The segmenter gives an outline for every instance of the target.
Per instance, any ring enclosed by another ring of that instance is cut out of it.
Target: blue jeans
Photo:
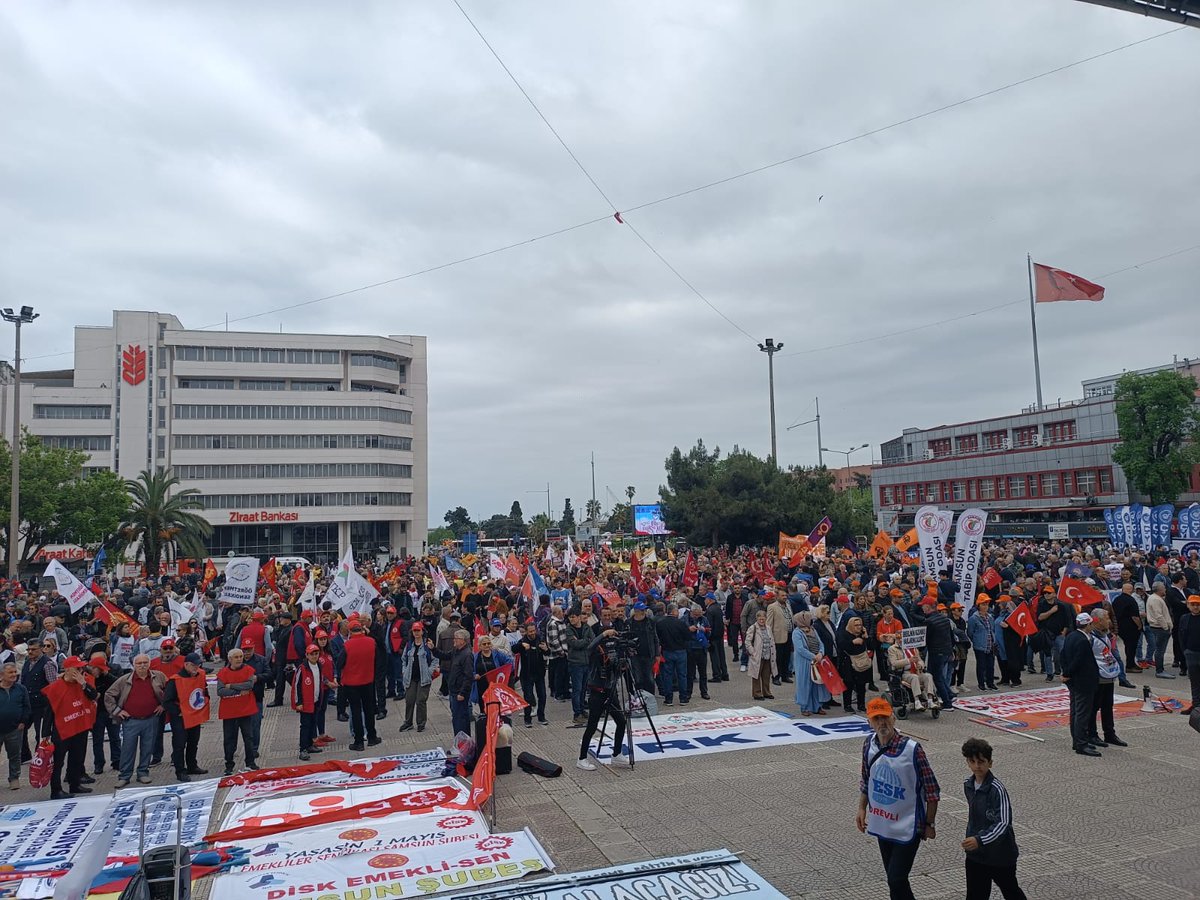
[[[263,702],[259,701],[257,705],[257,711],[253,716],[251,727],[252,739],[256,757],[260,744],[261,726],[264,712],[263,707]]]
[[[574,716],[583,716],[586,711],[586,702],[585,691],[588,666],[573,663],[568,665],[571,685],[571,702]]]
[[[452,718],[452,727],[455,735],[461,732],[469,736],[473,734],[471,723],[471,705],[469,695],[463,695],[464,699],[460,701],[455,694],[451,694],[449,698]]]
[[[1063,635],[1058,635],[1053,637],[1050,651],[1041,652],[1042,666],[1046,675],[1053,678],[1057,673],[1061,671],[1061,650],[1065,639]]]
[[[682,697],[687,689],[687,650],[667,651],[663,654],[664,659],[660,671],[663,683],[663,693],[665,700],[671,701],[673,692],[677,689]]]
[[[1153,646],[1152,650],[1156,673],[1164,673],[1165,655],[1166,651],[1171,642],[1171,629],[1151,628],[1150,630],[1153,641]]]
[[[928,656],[928,669],[934,680],[935,686],[944,708],[952,706],[955,697],[950,688],[948,674],[953,661],[952,655],[948,653],[936,653],[930,652]]]
[[[387,665],[386,674],[387,693],[400,698],[404,693],[402,668],[403,670],[403,655],[398,654],[388,654],[386,658]]]
[[[158,732],[159,724],[159,716],[152,716],[144,719],[125,719],[121,725],[121,746],[119,780],[129,780],[133,774],[135,754],[137,754],[137,774],[149,776],[149,764]]]

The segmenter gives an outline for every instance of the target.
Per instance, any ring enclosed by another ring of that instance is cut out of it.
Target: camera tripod
[[[598,732],[596,748],[588,752],[599,761],[599,752],[602,748],[606,737],[605,732],[610,720],[610,710],[616,709],[624,713],[626,720],[626,739],[628,746],[630,769],[635,765],[635,743],[632,737],[634,714],[644,715],[649,725],[659,750],[664,749],[649,709],[645,703],[642,693],[634,683],[628,659],[620,658],[614,662],[607,691],[608,697]],[[613,757],[617,755],[621,748],[616,746],[614,733]]]

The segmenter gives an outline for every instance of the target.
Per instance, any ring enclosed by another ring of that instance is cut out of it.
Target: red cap
[[[241,648],[246,649],[248,648],[252,649],[256,646],[253,638],[244,638],[241,642]]]
[[[417,622],[412,625],[411,630],[414,631],[423,631],[424,629],[423,623]]]
[[[109,667],[107,663],[107,659],[103,653],[93,653],[87,664],[102,671],[108,671]]]
[[[313,613],[311,609],[304,609],[301,614],[301,619],[310,619],[313,617]]]
[[[322,638],[328,638],[329,636],[327,632],[322,629],[318,629],[315,633],[314,637],[317,639]]]
[[[168,647],[173,648],[176,646],[175,641],[169,638],[162,641],[161,648],[164,649]]]
[[[315,644],[311,644],[306,647],[306,653],[313,652],[319,652],[320,648]]]
[[[78,669],[83,668],[87,665],[80,657],[72,655],[66,658],[63,663],[63,669]]]
[[[260,609],[256,609],[251,616],[253,620],[261,621],[266,619],[266,612]]]

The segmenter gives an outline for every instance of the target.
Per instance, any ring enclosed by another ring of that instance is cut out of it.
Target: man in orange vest
[[[253,721],[258,709],[257,701],[253,690],[257,677],[254,671],[244,664],[244,652],[240,649],[231,649],[227,656],[227,665],[217,672],[219,705],[218,716],[223,725],[225,776],[234,775],[234,757],[236,753],[239,732],[244,746],[246,769],[257,771],[257,748],[254,743],[253,732]]]
[[[202,724],[208,721],[210,716],[210,703],[207,686],[207,676],[202,667],[202,657],[195,652],[184,657],[182,671],[172,676],[165,689],[163,705],[171,725],[172,743],[172,761],[178,782],[190,782],[190,775],[204,775],[209,771],[198,766],[197,753]]]
[[[77,656],[70,656],[64,661],[62,675],[43,689],[53,714],[53,728],[55,748],[51,786],[51,799],[68,799],[71,795],[91,793],[92,789],[83,785],[85,759],[88,737],[95,722],[97,691],[84,677],[86,663]],[[61,776],[65,759],[69,794],[63,792]]]

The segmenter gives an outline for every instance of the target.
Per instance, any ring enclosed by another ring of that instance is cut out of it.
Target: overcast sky
[[[197,328],[377,282],[605,216],[597,224],[341,299],[237,322],[245,330],[428,334],[430,357],[430,526],[458,503],[482,518],[519,499],[528,515],[544,507],[548,479],[556,518],[567,495],[579,510],[590,493],[589,454],[595,450],[598,499],[635,484],[640,502],[654,500],[669,450],[695,442],[768,452],[767,360],[752,340],[701,302],[621,223],[530,107],[451,0],[395,3],[7,3],[0,7],[0,300],[35,305],[43,316],[24,333],[27,369],[69,367],[72,325],[110,323],[112,308],[159,309]],[[784,428],[809,417],[819,394],[826,446],[877,445],[911,427],[1010,413],[1034,401],[1027,302],[935,327],[928,324],[1027,297],[1025,254],[1105,284],[1104,303],[1043,305],[1038,312],[1046,400],[1077,398],[1080,379],[1195,355],[1200,251],[1103,276],[1200,242],[1200,124],[1193,95],[1200,80],[1200,31],[1186,29],[974,102],[623,217],[740,329],[786,343],[775,364],[781,463],[816,464],[815,427]],[[1166,31],[1171,24],[1067,0],[818,3],[774,2],[463,2],[463,6],[607,195],[622,210],[871,131],[970,96]]]

